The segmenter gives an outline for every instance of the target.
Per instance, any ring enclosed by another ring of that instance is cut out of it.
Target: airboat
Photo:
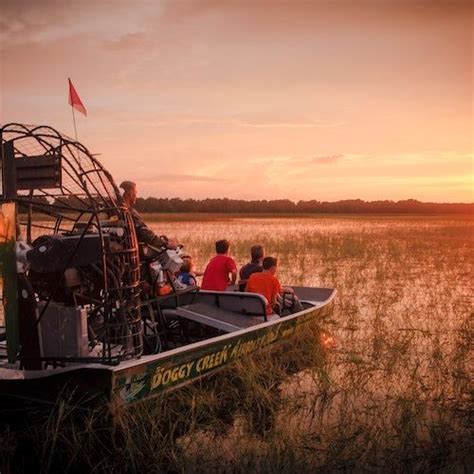
[[[51,402],[68,388],[86,400],[105,399],[114,403],[127,404],[154,396],[164,391],[178,388],[210,374],[244,355],[264,349],[292,336],[299,327],[328,313],[335,294],[335,289],[296,287],[295,292],[302,302],[303,310],[282,317],[267,317],[265,297],[233,288],[223,292],[202,291],[196,286],[179,286],[173,276],[181,262],[179,250],[149,248],[138,241],[131,212],[123,205],[120,193],[112,177],[85,146],[47,126],[33,126],[13,123],[0,127],[2,175],[0,222],[0,261],[2,304],[0,310],[0,399],[8,404],[31,400]],[[168,292],[160,291],[166,285]]]

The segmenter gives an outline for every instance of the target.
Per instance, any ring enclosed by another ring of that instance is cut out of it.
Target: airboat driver
[[[163,247],[170,249],[177,249],[177,244],[174,239],[168,239],[165,235],[158,236],[147,226],[134,206],[135,206],[137,198],[137,184],[131,181],[125,181],[120,184],[120,188],[123,189],[122,202],[130,211],[134,224],[138,241],[144,243],[157,251]]]

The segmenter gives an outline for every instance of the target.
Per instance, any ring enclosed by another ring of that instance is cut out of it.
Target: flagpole
[[[72,83],[70,78],[68,78],[69,88],[69,103],[71,106],[72,115],[76,142],[78,142],[77,127],[75,117],[75,113],[74,108],[76,108],[87,117],[87,112],[85,108]]]
[[[75,137],[76,142],[78,141],[77,130],[75,118],[74,107],[71,105],[72,114],[74,127]]]

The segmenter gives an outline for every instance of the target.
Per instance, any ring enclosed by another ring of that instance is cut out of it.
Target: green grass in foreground
[[[156,231],[178,237],[194,257],[198,268],[203,268],[212,253],[213,242],[219,238],[231,239],[232,252],[239,264],[246,262],[249,246],[260,241],[269,253],[279,258],[281,280],[287,283],[338,288],[333,315],[273,351],[256,354],[229,367],[208,380],[176,392],[117,413],[113,423],[105,410],[84,414],[62,400],[50,416],[38,414],[29,425],[15,430],[3,423],[0,430],[0,471],[31,472],[40,468],[44,472],[342,472],[362,471],[385,472],[473,472],[474,420],[472,380],[472,317],[473,223],[470,219],[451,218],[407,219],[398,217],[354,219],[345,217],[322,219],[284,219],[189,220],[187,215],[180,221],[156,222]]]

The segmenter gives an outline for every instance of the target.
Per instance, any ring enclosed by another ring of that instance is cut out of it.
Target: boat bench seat
[[[277,315],[273,315],[267,316],[265,311],[267,300],[261,295],[253,293],[246,293],[207,291],[201,290],[195,297],[192,304],[181,306],[176,309],[176,313],[182,317],[227,332],[231,332],[250,327],[278,317]]]
[[[195,296],[192,303],[204,303],[217,306],[218,307],[246,315],[260,316],[265,317],[266,311],[267,299],[262,295],[256,293],[227,291],[218,291],[200,290]]]

